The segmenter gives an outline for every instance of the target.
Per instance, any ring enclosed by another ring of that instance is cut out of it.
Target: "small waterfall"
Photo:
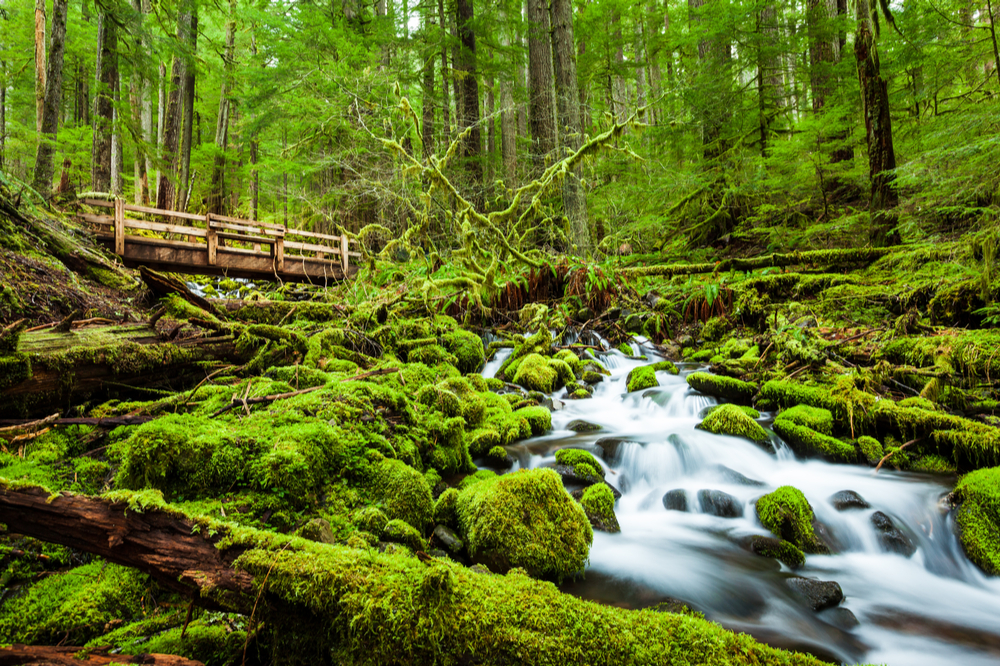
[[[552,413],[553,432],[517,445],[522,465],[534,467],[551,463],[554,450],[565,446],[584,447],[603,456],[608,482],[624,492],[615,509],[623,531],[615,535],[596,532],[585,580],[564,585],[567,592],[612,604],[641,607],[678,599],[730,628],[746,632],[775,645],[811,651],[828,659],[849,663],[976,664],[1000,662],[1000,579],[985,576],[965,558],[948,515],[938,502],[950,489],[946,481],[932,476],[881,470],[877,475],[868,467],[830,464],[816,459],[799,459],[775,436],[775,453],[739,438],[716,435],[696,429],[701,413],[717,401],[690,391],[684,377],[696,368],[685,368],[679,377],[658,371],[659,388],[628,394],[625,384],[629,370],[659,359],[651,345],[641,343],[632,351],[649,356],[649,362],[631,359],[614,348],[597,355],[612,374],[597,386],[592,399],[566,402],[564,409]],[[773,560],[753,555],[740,545],[748,536],[768,534],[756,518],[754,503],[758,497],[783,485],[793,485],[804,493],[837,549],[834,555],[808,555],[806,565],[795,572]],[[846,597],[840,608],[816,613],[797,600],[786,580],[793,576],[839,582]],[[911,557],[884,550],[872,519],[877,511],[887,516],[917,549]],[[724,518],[703,511],[712,490],[729,495],[738,517]],[[872,507],[838,512],[829,499],[842,490],[855,490]],[[690,512],[667,510],[662,497],[672,491],[683,494]],[[565,429],[576,418],[599,425],[602,430],[584,435]],[[501,349],[482,374],[494,374],[510,351]],[[853,625],[842,608],[850,609],[860,624]]]

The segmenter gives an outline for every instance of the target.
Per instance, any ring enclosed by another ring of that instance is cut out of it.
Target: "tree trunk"
[[[232,87],[233,89],[236,25],[236,4],[231,0],[230,7],[230,19],[226,26],[226,40],[224,60],[224,76],[221,89],[215,137],[216,155],[214,161],[211,187],[209,193],[208,212],[222,215],[226,213],[225,175],[226,165],[226,151],[228,147],[228,140]]]
[[[52,179],[54,170],[53,157],[57,135],[62,97],[62,88],[68,0],[53,0],[51,45],[46,76],[46,88],[41,128],[41,135],[37,150],[34,168],[34,187],[44,197],[48,197],[51,190]]]
[[[0,86],[0,171],[4,170],[5,164],[6,125],[6,86]],[[7,66],[6,61],[0,59],[0,72],[6,81],[7,71]]]
[[[259,171],[258,167],[259,157],[259,146],[256,131],[249,132],[249,150],[250,172],[249,186],[250,204],[250,219],[255,221],[259,219]],[[255,30],[255,25],[250,34],[250,50],[252,58],[255,60],[258,53]]]
[[[179,16],[178,25],[178,37],[185,50],[183,57],[182,94],[181,98],[182,110],[182,126],[178,181],[178,186],[175,196],[174,210],[186,210],[190,179],[190,163],[194,123],[194,106],[196,75],[197,36],[198,24],[198,8],[196,0],[187,0]]]
[[[774,121],[784,103],[781,62],[777,51],[780,47],[780,40],[776,9],[774,3],[768,2],[761,9],[757,17],[758,61],[757,84],[758,88],[760,147],[762,157],[767,157],[770,153],[769,149]]]
[[[476,192],[481,193],[482,189],[483,168],[481,155],[482,151],[482,141],[480,123],[478,81],[478,70],[475,35],[472,28],[474,17],[473,0],[456,0],[456,24],[461,43],[459,64],[462,99],[459,131],[464,132],[467,128],[471,128],[469,135],[463,144],[463,153],[466,159],[466,170]],[[482,195],[476,195],[475,200],[481,203]]]
[[[552,58],[550,32],[550,19],[547,0],[528,0],[527,25],[528,35],[530,100],[529,109],[529,121],[532,137],[532,161],[536,171],[541,171],[544,167],[547,156],[555,149],[555,141]]]
[[[558,133],[563,157],[575,152],[582,144],[582,133],[576,65],[576,53],[571,0],[552,0],[552,46],[555,69],[555,93],[559,123]],[[579,179],[579,166],[575,171],[564,175],[562,187],[564,213],[568,220],[568,237],[579,255],[587,255],[590,250],[590,237],[587,218],[586,198]]]
[[[647,91],[646,67],[648,60],[648,55],[645,50],[644,39],[644,20],[640,14],[635,19],[633,49],[634,58],[637,116],[637,121],[642,122],[647,122]]]
[[[181,74],[182,68],[181,59],[175,56],[172,63],[171,72],[171,78],[163,120],[163,139],[161,143],[162,150],[161,159],[167,168],[160,173],[157,192],[157,208],[173,210],[176,186],[176,177],[178,162],[178,151],[180,135],[180,114]]]
[[[45,0],[35,0],[34,25],[35,93],[36,121],[36,132],[43,132],[42,127],[44,111],[44,104],[47,90],[46,81],[46,5]]]
[[[130,104],[133,114],[133,124],[140,130],[142,142],[136,142],[136,153],[134,159],[134,202],[140,205],[147,204],[149,200],[149,191],[148,182],[152,164],[149,147],[153,146],[152,122],[151,83],[149,76],[135,67],[132,76],[130,91]],[[136,50],[143,53],[146,49],[144,26],[146,15],[152,10],[148,0],[132,0],[132,7],[138,16],[137,35],[135,41]]]
[[[892,211],[898,203],[898,195],[894,187],[896,165],[893,144],[887,84],[881,75],[879,58],[875,42],[871,8],[869,0],[857,0],[857,27],[854,46],[862,97],[869,159],[871,188],[870,209],[872,219],[871,242],[879,246],[899,243],[900,238],[896,229],[896,214]]]
[[[93,191],[99,192],[111,192],[112,133],[114,116],[114,98],[118,80],[118,64],[117,25],[113,17],[103,9],[98,16],[98,55],[96,65],[96,72],[94,104],[91,178]]]
[[[435,96],[434,88],[435,84],[434,65],[437,53],[431,42],[431,36],[435,30],[437,25],[434,19],[434,10],[429,0],[424,0],[425,4],[421,8],[423,51],[421,55],[423,61],[421,83],[422,105],[421,130],[421,138],[423,146],[422,154],[425,160],[435,154],[434,100]]]
[[[161,159],[164,159],[164,150],[166,109],[168,104],[167,89],[167,82],[166,67],[162,60],[159,64],[157,89],[158,97],[156,139],[156,153]],[[155,174],[155,201],[160,202],[161,170],[158,164]]]
[[[115,82],[113,97],[111,142],[111,194],[119,198],[123,193],[123,177],[122,173],[123,163],[123,147],[120,117],[120,76]]]
[[[441,66],[442,88],[442,133],[445,147],[447,146],[452,132],[451,123],[451,104],[449,96],[449,79],[451,75],[448,66],[448,58],[447,51],[448,35],[447,30],[448,20],[445,12],[443,0],[437,0],[438,16],[441,32]]]
[[[707,24],[703,17],[703,7],[709,0],[688,0],[688,4],[692,26],[699,31],[697,88],[701,99],[696,117],[700,118],[702,126],[704,159],[713,160],[725,154],[728,150],[728,142],[723,135],[725,127],[731,117],[731,83],[731,46],[728,40]]]
[[[497,104],[496,95],[496,83],[492,72],[486,81],[485,111],[483,117],[488,119],[487,136],[486,165],[487,171],[484,186],[491,191],[495,178],[494,170],[497,145],[497,125],[495,116]],[[493,68],[494,53],[490,49],[488,58],[491,72]]]
[[[831,93],[830,84],[833,66],[837,59],[835,51],[840,46],[831,25],[831,18],[836,9],[836,0],[808,0],[807,19],[807,32],[809,43],[810,73],[810,84],[812,92],[812,109],[817,113],[824,108],[827,98]]]
[[[613,36],[614,42],[617,46],[611,68],[610,90],[613,113],[615,120],[620,123],[626,119],[628,104],[628,97],[624,79],[621,74],[624,67],[624,49],[623,45],[620,12],[615,8],[612,15]]]

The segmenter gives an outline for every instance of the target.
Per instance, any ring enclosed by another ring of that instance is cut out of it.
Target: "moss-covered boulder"
[[[413,526],[406,522],[398,519],[393,519],[387,523],[384,531],[382,537],[384,541],[401,544],[415,551],[426,550],[426,543],[421,534]]]
[[[776,559],[794,570],[805,564],[805,555],[803,551],[788,541],[778,538],[759,535],[755,535],[746,540],[750,551],[761,556]]]
[[[605,473],[602,466],[590,452],[581,449],[567,448],[556,451],[555,456],[557,464],[556,469],[566,481],[587,484],[595,484],[603,481]]]
[[[655,371],[663,371],[675,375],[679,374],[679,370],[673,362],[669,360],[662,360],[664,361],[657,362],[651,365],[651,368]]]
[[[775,432],[781,437],[798,453],[805,456],[820,456],[831,461],[846,463],[853,462],[856,458],[854,446],[786,419],[778,418],[773,425]]]
[[[1000,466],[976,471],[963,476],[956,487],[952,498],[960,504],[957,513],[960,540],[967,556],[986,573],[992,575],[1000,575]]]
[[[732,401],[738,403],[749,403],[757,391],[756,385],[730,377],[715,375],[703,372],[696,372],[687,377],[688,384],[695,390],[704,394]]]
[[[547,468],[519,471],[475,484],[460,493],[456,505],[462,535],[473,560],[486,564],[493,572],[505,572],[514,567],[524,568],[532,576],[560,580],[581,570],[586,562],[593,537],[591,526],[584,511],[564,489],[559,475]]]
[[[485,358],[485,352],[482,340],[478,335],[456,327],[455,330],[441,337],[441,341],[445,349],[456,358],[455,367],[464,374],[477,372],[483,365]]]
[[[782,486],[776,490],[759,498],[755,505],[757,515],[764,527],[781,539],[791,543],[806,553],[829,553],[829,548],[816,537],[813,523],[815,519],[812,508],[800,490],[790,486]]]
[[[876,438],[869,436],[860,436],[855,443],[858,455],[861,459],[869,464],[874,466],[880,461],[884,454],[882,445]]]
[[[378,503],[389,520],[398,519],[410,524],[422,534],[430,528],[434,515],[434,506],[430,487],[422,474],[401,461],[392,459],[384,459],[375,465],[369,489],[372,498]]]
[[[614,495],[609,486],[605,484],[594,484],[584,489],[580,501],[589,521],[594,529],[610,533],[620,533],[621,529],[614,511],[615,500]]]
[[[639,391],[658,386],[659,382],[656,378],[654,369],[650,366],[641,366],[635,368],[630,371],[627,377],[627,391],[632,392]]]
[[[513,378],[513,382],[529,390],[540,391],[544,393],[551,393],[554,389],[559,376],[558,371],[549,364],[549,360],[538,354],[530,354],[521,361]]]
[[[736,407],[745,414],[752,419],[755,420],[760,418],[760,411],[748,406],[737,405]],[[710,407],[704,410],[703,414],[701,415],[703,419],[706,418],[724,405],[735,405],[733,404],[718,404]]]
[[[828,436],[832,436],[833,420],[832,413],[828,410],[807,405],[801,404],[787,409],[780,413],[776,418],[787,420],[799,425],[806,427],[821,434]]]
[[[723,404],[709,414],[697,427],[712,433],[746,438],[757,443],[763,444],[769,442],[769,437],[763,428],[736,405],[728,404]]]

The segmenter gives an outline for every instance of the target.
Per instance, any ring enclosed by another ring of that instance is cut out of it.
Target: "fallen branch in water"
[[[875,468],[873,474],[877,474],[879,470],[886,461],[892,456],[899,451],[923,439],[924,438],[917,438],[901,445],[897,450],[883,456]]]

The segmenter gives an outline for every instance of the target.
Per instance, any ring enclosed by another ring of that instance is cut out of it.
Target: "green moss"
[[[673,362],[668,360],[664,360],[653,364],[651,367],[654,371],[664,371],[674,375],[678,375],[679,370]]]
[[[935,431],[932,435],[933,442],[941,449],[945,451],[951,450],[953,459],[962,470],[973,470],[979,468],[1000,466],[1000,430],[994,428],[981,433],[971,432],[967,430]]]
[[[386,541],[401,544],[415,551],[423,551],[427,548],[426,543],[420,532],[407,522],[398,519],[394,519],[389,521],[386,525],[381,538]]]
[[[551,354],[552,342],[553,344],[551,333],[546,327],[542,327],[539,331],[515,346],[514,350],[498,371],[496,377],[502,380],[514,377],[523,359],[533,354],[543,356]]]
[[[148,654],[153,653],[182,656],[208,664],[238,664],[242,659],[244,649],[247,643],[247,619],[240,615],[215,612],[202,612],[201,616],[193,620],[184,628],[182,615],[168,617],[177,625],[163,630],[156,626],[162,623],[159,619],[121,629],[100,638],[91,644],[97,646],[112,644],[126,654]]]
[[[634,355],[634,351],[631,345],[628,341],[624,341],[619,345],[617,349],[625,355],[630,357]]]
[[[723,318],[716,317],[708,320],[703,326],[701,332],[701,336],[707,341],[718,341],[723,337],[730,327],[727,321]]]
[[[751,547],[754,552],[762,556],[776,559],[793,569],[799,568],[805,564],[805,555],[801,549],[786,540],[777,540],[754,535],[751,539]]]
[[[572,467],[576,476],[585,479],[599,481],[604,478],[604,471],[601,465],[591,453],[581,449],[567,448],[558,450],[555,454],[556,462],[561,465]]]
[[[760,418],[760,411],[748,406],[736,405],[736,407],[750,418],[755,420]],[[704,412],[704,417],[707,417],[724,405],[734,405],[736,404],[719,404],[710,407]]]
[[[551,367],[547,359],[538,354],[530,354],[524,358],[518,366],[517,371],[513,378],[513,382],[529,390],[534,390],[548,393],[552,392],[559,376],[556,370]]]
[[[884,454],[882,444],[877,440],[870,436],[860,436],[856,443],[857,449],[863,459],[867,461],[870,465],[875,465],[880,461]]]
[[[807,553],[828,553],[829,549],[816,538],[812,523],[814,519],[813,509],[800,491],[792,486],[782,486],[776,490],[759,498],[755,505],[757,515],[763,525],[776,536],[794,545]]]
[[[721,398],[738,403],[749,403],[757,391],[756,385],[733,378],[715,375],[703,372],[697,372],[689,375],[686,380],[692,388],[704,394]]]
[[[439,364],[447,364],[453,366],[457,366],[458,360],[456,356],[450,353],[442,346],[435,344],[424,345],[410,351],[407,356],[407,360],[412,363],[421,363],[431,366]]]
[[[142,615],[143,603],[150,586],[148,577],[134,570],[99,561],[65,572],[52,575],[31,586],[23,596],[6,598],[0,608],[0,643],[55,644],[60,641],[79,646],[101,633],[106,624],[113,619],[134,619]]]
[[[377,538],[381,537],[389,520],[385,513],[379,508],[369,506],[356,511],[353,517],[353,522],[358,528],[371,534]]]
[[[19,352],[12,352],[0,355],[0,390],[16,385],[28,379],[32,376],[32,371],[30,359],[27,354]]]
[[[482,482],[496,479],[498,475],[494,472],[489,470],[479,470],[474,473],[462,479],[458,487],[460,491],[464,490]]]
[[[585,566],[592,537],[592,530],[584,512],[564,490],[560,476],[548,468],[519,471],[471,486],[460,493],[457,506],[461,529],[472,558],[489,566],[492,571],[504,572],[514,567],[522,567],[533,576],[561,579],[576,573]]]
[[[529,424],[532,435],[541,435],[551,429],[551,414],[548,409],[542,406],[528,406],[517,410],[512,413],[512,418],[516,420],[525,420]]]
[[[832,415],[828,410],[805,405],[797,405],[779,413],[778,418],[790,421],[800,426],[806,427],[821,434],[828,436],[832,435],[833,420]]]
[[[994,467],[975,471],[966,475],[960,480],[955,489],[955,498],[960,504],[956,516],[959,529],[960,540],[968,558],[990,575],[1000,575],[1000,468]]]
[[[437,524],[441,524],[453,529],[457,530],[459,526],[457,512],[457,502],[459,494],[458,490],[454,488],[448,488],[438,498],[434,506],[434,519]]]
[[[627,391],[632,392],[639,391],[660,385],[656,378],[654,369],[650,366],[641,366],[633,369],[629,372],[627,379]]]
[[[724,404],[719,406],[714,410],[699,424],[698,428],[717,434],[728,435],[746,438],[758,443],[767,443],[770,439],[762,427],[737,406],[730,404]]]
[[[456,361],[454,365],[464,374],[477,372],[483,365],[485,358],[485,353],[482,341],[479,335],[457,328],[455,330],[441,337],[442,344],[447,351],[455,357]]]
[[[398,460],[384,459],[377,464],[373,480],[369,487],[372,498],[377,502],[390,520],[399,519],[408,523],[422,533],[430,527],[433,519],[433,502],[430,488],[422,474]]]
[[[605,484],[596,483],[587,487],[584,491],[580,502],[594,529],[610,532],[620,532],[620,527],[614,511],[615,500],[611,489]]]
[[[957,473],[957,468],[954,463],[942,456],[934,454],[930,454],[919,457],[910,464],[910,470],[916,472],[920,472],[932,474],[949,475]]]
[[[584,362],[571,350],[564,349],[557,352],[553,357],[554,359],[562,361],[568,365],[574,374],[579,374],[583,372]]]
[[[851,445],[828,435],[824,435],[807,427],[779,417],[773,424],[774,431],[780,436],[799,454],[809,456],[821,456],[829,460],[846,463],[853,462],[855,458],[855,450]]]

